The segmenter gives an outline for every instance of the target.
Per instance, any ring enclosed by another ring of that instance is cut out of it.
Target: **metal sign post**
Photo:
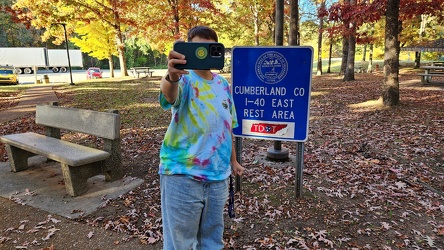
[[[297,164],[296,196],[300,197],[302,185],[303,155],[303,143],[308,139],[309,109],[311,87],[313,48],[301,46],[279,46],[275,47],[234,47],[232,51],[232,89],[239,126],[232,131],[236,137],[247,137],[279,141],[298,141]]]
[[[304,157],[303,159],[304,153],[303,155],[304,148],[304,144],[301,142],[297,142],[297,152],[296,159],[295,188],[295,193],[297,198],[301,198],[302,194],[303,182],[303,167]]]

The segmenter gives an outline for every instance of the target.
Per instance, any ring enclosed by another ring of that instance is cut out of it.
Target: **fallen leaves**
[[[50,228],[49,230],[48,228],[48,232],[47,235],[43,238],[42,239],[43,241],[47,241],[48,240],[54,235],[56,234],[54,233],[58,231],[61,229],[54,228]]]
[[[388,249],[394,246],[413,248],[444,247],[443,243],[436,240],[444,230],[437,227],[444,221],[441,209],[443,205],[442,192],[438,189],[444,180],[443,162],[444,134],[444,126],[435,122],[437,117],[442,116],[444,108],[443,99],[429,98],[421,98],[425,103],[417,102],[419,96],[433,95],[433,91],[416,90],[412,88],[404,89],[401,95],[403,106],[389,110],[379,110],[363,109],[357,114],[337,103],[358,103],[360,98],[364,99],[377,94],[378,88],[370,82],[352,82],[353,87],[338,83],[314,82],[314,90],[321,88],[324,93],[330,87],[343,86],[340,96],[334,91],[329,92],[330,98],[312,98],[309,140],[305,144],[306,150],[304,160],[304,187],[307,191],[302,200],[296,200],[285,192],[295,192],[287,185],[293,185],[294,167],[270,168],[266,162],[259,165],[254,156],[267,146],[257,146],[261,142],[244,140],[243,164],[246,168],[244,179],[244,192],[240,198],[236,213],[244,216],[243,225],[236,224],[236,232],[244,232],[237,238],[229,238],[226,242],[232,246],[242,246],[242,242],[250,248],[258,248],[268,246],[279,249],[288,248],[280,241],[272,241],[273,229],[277,228],[298,229],[298,238],[290,237],[292,233],[288,232],[289,242],[299,249],[312,248],[344,248],[348,247]],[[284,205],[284,209],[296,217],[285,216],[264,224],[266,218],[273,218],[274,212],[285,201],[292,206]],[[246,233],[253,224],[257,234]],[[429,219],[439,223],[431,226],[426,225]],[[295,147],[291,144],[285,144],[293,153]],[[255,235],[257,244],[251,244],[251,239]],[[378,239],[395,239],[389,242],[379,241]],[[394,238],[393,231],[403,237]],[[353,95],[353,93],[367,93],[363,96]],[[419,237],[412,232],[423,232]],[[278,227],[271,223],[285,224]],[[330,237],[323,237],[324,231]],[[269,202],[277,199],[281,202]],[[408,230],[415,228],[420,230]]]
[[[417,249],[444,248],[444,202],[442,193],[444,186],[444,107],[443,90],[430,89],[425,86],[400,86],[401,104],[397,107],[381,109],[375,106],[355,105],[380,98],[382,78],[371,74],[358,74],[357,81],[344,82],[331,75],[313,78],[313,92],[322,93],[311,97],[309,139],[304,144],[303,198],[295,199],[295,162],[276,164],[258,158],[258,154],[267,150],[271,143],[263,140],[243,139],[242,165],[246,168],[242,184],[242,194],[237,193],[235,203],[237,218],[233,220],[226,218],[224,238],[227,249],[392,249],[396,248]],[[87,93],[65,91],[61,106],[78,106],[91,109],[106,108],[120,108],[123,119],[121,132],[122,138],[123,159],[130,175],[146,179],[145,183],[131,192],[113,200],[103,197],[102,213],[80,219],[89,225],[121,233],[127,238],[116,240],[114,244],[122,244],[130,238],[138,238],[142,244],[161,245],[162,237],[159,185],[157,171],[159,149],[171,114],[162,111],[155,103],[157,91],[152,92],[120,82],[117,98],[102,89],[96,91],[91,87]],[[26,117],[2,127],[3,133],[42,130],[33,124],[33,117]],[[0,242],[11,242],[9,234],[15,231],[34,233],[38,230],[49,230],[48,224],[36,226],[24,222],[0,234]],[[153,108],[136,106],[133,102],[140,99],[152,101]],[[291,156],[295,154],[295,144],[284,142],[282,146],[289,148]],[[95,234],[92,230],[85,237],[95,239]],[[121,107],[115,107],[117,99]],[[72,212],[82,213],[80,209]],[[5,160],[4,151],[0,151]]]
[[[12,240],[12,238],[3,236],[0,236],[0,244],[2,244],[8,241]]]
[[[92,231],[90,231],[87,236],[88,239],[90,239],[94,236],[94,232]]]
[[[7,90],[0,91],[0,111],[2,110],[11,108],[15,106],[19,103],[21,94],[24,91],[22,90],[11,90],[5,89]]]
[[[4,233],[12,236],[16,234],[21,235],[26,234],[33,235],[39,232],[44,233],[44,237],[39,240],[35,238],[32,242],[26,241],[19,243],[14,240],[14,243],[16,243],[15,249],[28,249],[29,246],[38,246],[42,244],[42,242],[48,241],[61,229],[55,228],[56,224],[60,223],[61,221],[57,219],[50,215],[48,215],[46,220],[38,222],[34,225],[30,225],[30,220],[24,220],[20,221],[18,227],[12,227],[5,229]],[[4,236],[0,235],[0,244],[13,240],[13,238],[8,236]]]

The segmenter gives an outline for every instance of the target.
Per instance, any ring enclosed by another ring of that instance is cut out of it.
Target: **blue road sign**
[[[304,47],[276,46],[274,47],[234,47],[232,51],[232,89],[239,125],[233,132],[236,136],[259,138],[272,140],[293,141],[305,142],[308,138],[309,108],[311,88],[313,47]]]

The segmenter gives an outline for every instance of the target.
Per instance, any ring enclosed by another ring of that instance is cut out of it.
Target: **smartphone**
[[[177,64],[174,66],[178,69],[196,69],[201,70],[218,69],[222,69],[224,66],[224,59],[225,49],[223,44],[214,42],[210,43],[192,42],[176,42],[173,47],[174,51],[178,52],[184,55],[187,62],[186,64]]]

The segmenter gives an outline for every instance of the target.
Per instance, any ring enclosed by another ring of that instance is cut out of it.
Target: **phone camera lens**
[[[214,45],[210,46],[210,55],[214,57],[221,57],[223,52],[223,47],[218,45]]]

